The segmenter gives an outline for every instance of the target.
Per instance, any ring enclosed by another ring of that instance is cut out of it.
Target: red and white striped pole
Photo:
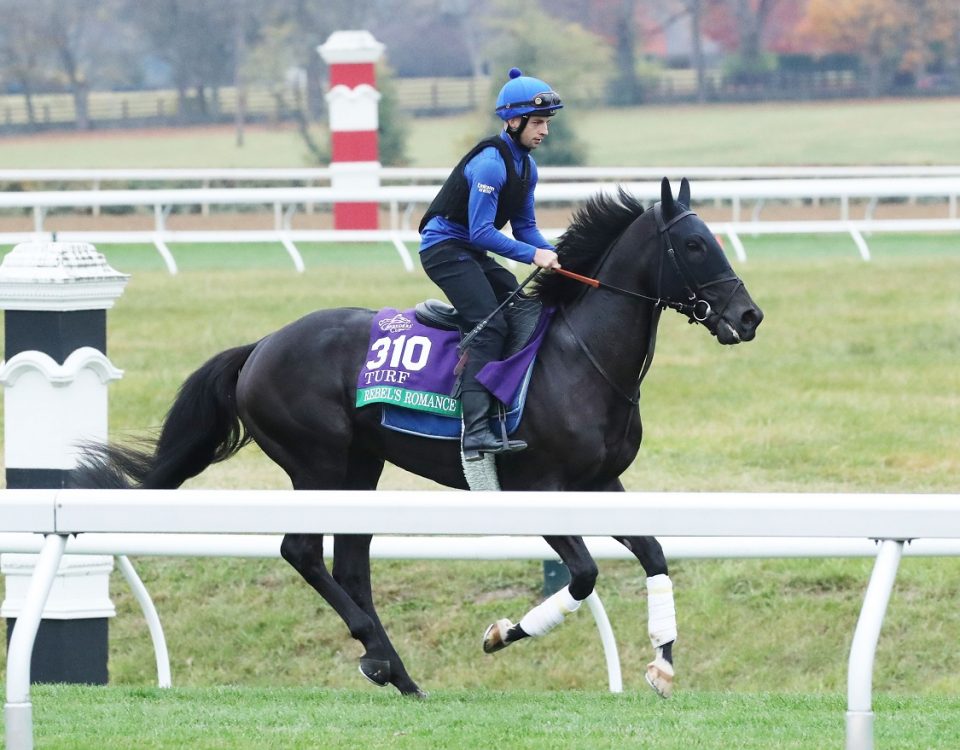
[[[317,50],[329,67],[329,90],[326,95],[331,135],[331,183],[333,187],[362,193],[379,187],[378,114],[380,95],[376,88],[375,64],[381,57],[384,47],[367,30],[336,31]],[[334,229],[378,229],[378,203],[334,203]]]

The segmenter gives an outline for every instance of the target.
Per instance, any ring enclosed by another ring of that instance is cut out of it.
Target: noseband
[[[688,265],[674,249],[669,229],[675,224],[689,216],[696,216],[696,213],[688,209],[671,218],[668,222],[664,221],[661,203],[657,202],[653,209],[658,228],[658,232],[662,238],[663,253],[658,276],[658,295],[662,286],[663,256],[667,257],[676,273],[683,281],[688,302],[684,303],[660,298],[657,302],[662,307],[668,307],[689,316],[692,322],[704,323],[713,310],[710,303],[700,295],[703,289],[732,281],[737,282],[730,292],[718,314],[722,316],[736,293],[744,284],[735,274],[703,283],[698,282]]]

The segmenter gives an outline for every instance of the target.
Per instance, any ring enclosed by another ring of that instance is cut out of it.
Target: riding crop
[[[474,338],[487,326],[491,319],[495,316],[505,307],[532,281],[544,270],[541,268],[537,268],[506,298],[505,298],[497,308],[482,320],[468,333],[463,337],[458,348],[461,352],[465,352]]]

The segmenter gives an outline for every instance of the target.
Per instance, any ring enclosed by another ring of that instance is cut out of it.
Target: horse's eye
[[[699,236],[693,235],[695,236],[688,237],[685,242],[686,249],[691,252],[699,253],[705,250],[705,244]]]

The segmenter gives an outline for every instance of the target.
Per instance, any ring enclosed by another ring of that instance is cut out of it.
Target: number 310
[[[395,339],[384,337],[375,341],[371,348],[376,354],[375,358],[366,362],[366,367],[369,370],[377,369],[385,365],[389,356],[389,367],[394,368],[400,366],[409,371],[417,371],[426,366],[429,356],[431,345],[430,340],[423,336],[410,336],[402,335]]]

